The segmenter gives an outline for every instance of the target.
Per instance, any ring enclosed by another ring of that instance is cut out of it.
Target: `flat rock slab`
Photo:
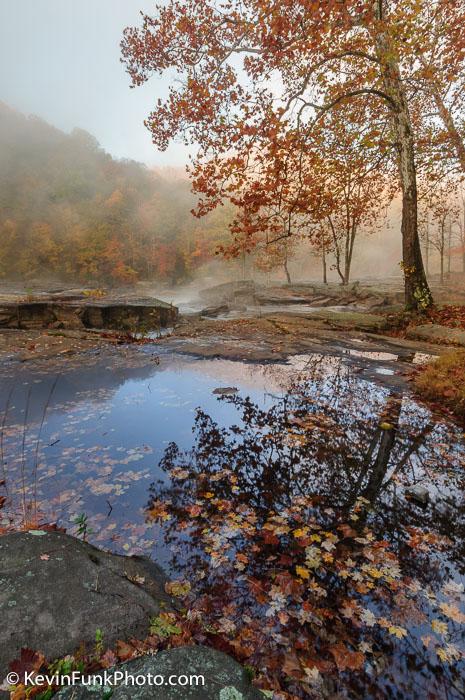
[[[367,308],[383,308],[387,305],[403,301],[403,292],[390,289],[377,288],[372,286],[363,286],[357,283],[346,286],[335,284],[324,285],[315,283],[307,284],[275,285],[267,286],[255,283],[251,280],[244,280],[217,285],[199,292],[201,298],[207,300],[211,305],[235,303],[240,300],[260,306],[277,305],[307,305],[320,307],[331,306],[345,306],[355,304]]]
[[[117,640],[147,635],[150,618],[163,610],[172,608],[170,597],[163,591],[166,578],[161,568],[146,558],[113,555],[63,533],[36,531],[0,536],[0,677],[5,678],[9,662],[18,657],[21,647],[25,646],[41,652],[50,660],[75,652],[81,642],[94,645],[96,629],[102,630],[106,644],[111,645]]]
[[[382,330],[386,325],[386,321],[385,317],[381,315],[352,311],[332,311],[323,309],[305,314],[308,320],[316,321],[333,328],[349,330],[375,331]]]
[[[460,346],[465,346],[465,331],[463,330],[447,327],[436,324],[424,324],[426,325],[415,326],[408,329],[406,333],[407,338],[422,340],[434,343],[445,343]]]
[[[20,301],[12,303],[4,303],[0,305],[0,328],[12,328],[28,330],[34,330],[46,328],[61,328],[78,330],[88,328],[109,329],[130,332],[151,331],[174,324],[178,316],[178,308],[157,299],[120,301],[116,300],[87,300],[82,298],[78,300],[60,300],[44,299],[40,301]]]
[[[234,660],[221,652],[201,646],[188,646],[160,652],[153,656],[145,656],[132,660],[110,670],[109,674],[117,670],[134,677],[139,676],[147,678],[149,673],[159,684],[164,677],[163,685],[142,686],[120,685],[113,687],[112,700],[148,700],[154,698],[164,700],[264,700],[265,696],[257,689],[252,686],[247,672]],[[110,689],[98,685],[93,687],[78,686],[65,688],[56,695],[57,700],[105,700]],[[189,685],[169,685],[169,676],[193,677],[204,676],[204,684],[199,680]]]

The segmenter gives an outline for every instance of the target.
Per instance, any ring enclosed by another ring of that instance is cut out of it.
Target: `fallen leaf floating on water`
[[[446,635],[448,632],[448,627],[446,623],[440,620],[436,619],[434,619],[431,624],[431,628],[432,628],[434,632],[440,635]]]
[[[462,613],[456,605],[451,605],[443,602],[439,604],[439,609],[449,618],[455,622],[462,624],[465,624],[465,614]]]
[[[191,589],[191,584],[187,581],[173,581],[165,583],[165,591],[170,595],[177,597],[185,597],[189,593]]]
[[[365,661],[365,655],[359,651],[351,651],[348,647],[341,643],[337,644],[329,647],[329,651],[333,656],[335,660],[337,668],[341,672],[348,670],[357,670],[361,669]]]

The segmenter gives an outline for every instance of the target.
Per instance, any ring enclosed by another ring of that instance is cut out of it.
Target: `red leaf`
[[[28,648],[21,648],[20,658],[12,661],[9,665],[10,670],[18,674],[20,679],[24,678],[25,673],[30,673],[34,671],[38,672],[44,663],[45,659],[43,654],[37,651],[32,650]]]

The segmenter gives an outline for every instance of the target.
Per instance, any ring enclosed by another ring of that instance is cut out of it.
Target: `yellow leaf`
[[[373,567],[369,567],[366,569],[368,574],[373,578],[377,579],[382,577],[383,575],[384,574],[377,569]]]
[[[436,651],[438,657],[444,662],[448,662],[450,659],[445,649],[441,648],[437,648]]]
[[[400,639],[401,639],[407,635],[407,631],[405,628],[397,626],[391,626],[387,629],[391,635],[395,636]]]
[[[465,614],[462,613],[456,605],[450,605],[444,602],[439,605],[439,607],[444,614],[455,622],[460,623],[465,623]]]
[[[294,530],[293,533],[294,537],[297,538],[305,537],[306,536],[308,532],[308,528],[306,527],[304,528],[299,528]]]
[[[183,597],[187,595],[191,589],[191,584],[187,581],[172,581],[165,584],[165,591],[170,595],[177,597]]]
[[[307,568],[297,565],[296,568],[296,572],[299,577],[303,579],[307,579],[307,581],[310,577],[310,574]]]
[[[434,632],[442,635],[447,634],[448,630],[447,624],[435,618],[432,622],[431,626]]]

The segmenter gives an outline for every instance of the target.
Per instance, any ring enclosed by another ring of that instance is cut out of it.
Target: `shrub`
[[[455,415],[465,420],[465,350],[458,350],[444,355],[425,366],[414,379],[414,385],[417,392],[422,398],[447,408]]]

